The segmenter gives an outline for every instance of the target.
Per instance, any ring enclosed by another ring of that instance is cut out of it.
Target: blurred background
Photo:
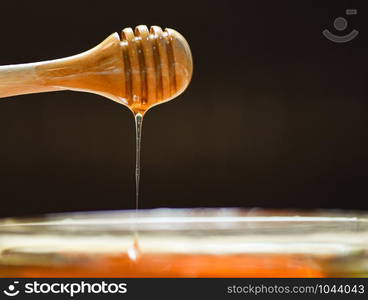
[[[156,107],[146,114],[143,126],[141,188],[140,207],[231,207],[368,209],[367,173],[368,169],[367,114],[367,12],[362,8],[363,1],[241,1],[224,1],[220,4],[210,1],[54,1],[7,1],[0,1],[1,65],[39,61],[73,55],[93,47],[113,32],[141,24],[175,28],[183,34],[191,45],[195,66],[193,81],[186,92],[173,101]],[[74,92],[56,92],[19,96],[0,100],[0,217],[69,211],[131,209],[135,207],[134,165],[135,161],[135,136],[133,116],[127,108],[97,95]],[[343,36],[354,29],[361,31],[354,40],[343,44],[332,43],[321,34],[324,29]],[[348,22],[347,28],[340,32],[334,28],[334,19],[343,16]],[[345,9],[357,8],[358,15],[346,16]]]

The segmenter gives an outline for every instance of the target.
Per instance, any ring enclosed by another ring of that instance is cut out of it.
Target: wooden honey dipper
[[[121,39],[117,33],[111,35],[101,43],[90,50],[77,55],[65,58],[34,63],[3,66],[0,66],[0,98],[23,94],[65,90],[83,91],[102,95],[112,100],[125,105],[131,109],[133,113],[142,115],[151,107],[174,98],[185,90],[191,79],[193,66],[191,52],[187,42],[181,34],[171,29],[163,30],[157,26],[152,26],[149,31],[145,25],[136,26],[134,32],[130,27],[122,30]]]
[[[190,48],[184,37],[174,30],[168,29],[163,30],[157,26],[152,26],[149,31],[145,25],[136,26],[134,32],[130,27],[122,30],[121,39],[117,33],[112,34],[100,44],[88,51],[70,57],[42,62],[4,66],[0,66],[0,98],[24,94],[65,90],[83,91],[98,94],[125,105],[134,113],[136,132],[136,166],[135,170],[136,182],[136,208],[138,208],[141,136],[143,116],[148,109],[156,105],[173,99],[185,90],[191,79],[193,67]]]

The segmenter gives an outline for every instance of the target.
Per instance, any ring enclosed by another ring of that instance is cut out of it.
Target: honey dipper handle
[[[0,66],[0,98],[24,94],[63,90],[72,90],[83,91],[102,95],[120,103],[124,101],[125,97],[124,80],[124,68],[123,57],[119,35],[115,32],[94,48],[80,54],[64,58],[35,63],[4,66]]]
[[[44,84],[42,78],[37,74],[36,69],[41,63],[32,63],[28,64],[23,64],[4,66],[0,66],[0,98],[13,96],[17,95],[35,93],[60,90],[60,88],[47,86]]]

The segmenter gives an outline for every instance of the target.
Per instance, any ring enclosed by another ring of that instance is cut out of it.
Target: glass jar
[[[158,209],[134,211],[113,211],[72,213],[45,215],[38,218],[4,219],[0,221],[0,277],[361,277],[368,276],[368,215],[362,212],[318,211],[305,212],[252,209],[213,208],[215,209]]]

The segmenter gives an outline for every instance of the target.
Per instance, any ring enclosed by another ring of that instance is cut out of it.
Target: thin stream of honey
[[[140,171],[141,165],[140,167],[141,146],[142,127],[143,121],[143,115],[139,113],[135,114],[135,119],[136,139],[136,155],[135,174],[135,178],[136,184],[135,189],[136,187],[135,202],[135,209],[137,213],[137,211],[139,207],[139,201],[140,175]]]
[[[137,223],[137,218],[139,206],[139,202],[140,180],[140,175],[141,165],[140,161],[141,151],[142,127],[143,123],[143,115],[140,113],[135,113],[134,116],[135,120],[136,140],[136,153],[135,176],[135,210],[134,237],[133,244],[129,247],[128,251],[128,255],[131,260],[136,261],[139,255],[138,229],[136,229]]]

